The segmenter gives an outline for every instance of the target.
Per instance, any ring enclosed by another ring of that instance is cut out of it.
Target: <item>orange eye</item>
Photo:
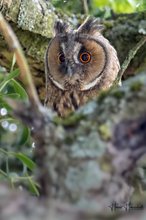
[[[59,63],[61,63],[65,62],[65,57],[63,53],[59,53],[58,58]]]
[[[87,52],[84,52],[80,54],[80,61],[84,64],[89,63],[91,59],[91,54]]]

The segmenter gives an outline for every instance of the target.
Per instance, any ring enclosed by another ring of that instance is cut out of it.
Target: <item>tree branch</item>
[[[146,36],[143,36],[139,42],[129,51],[128,55],[124,61],[122,65],[117,78],[116,81],[118,84],[121,83],[122,77],[124,73],[128,67],[131,61],[135,56],[138,51],[146,42]]]
[[[26,60],[24,54],[18,41],[10,26],[9,25],[4,19],[1,13],[0,14],[0,30],[4,36],[6,41],[9,46],[9,47],[13,53],[14,53],[16,57],[16,61],[20,69],[20,77],[25,86],[26,89],[30,99],[30,101],[34,106],[38,107],[40,104],[36,90],[32,80],[32,77]]]
[[[40,186],[39,190],[40,192],[40,196],[45,196],[46,198],[49,194],[49,186],[48,188],[50,177],[49,179],[49,175],[47,167],[47,153],[46,151],[49,140],[50,139],[45,137],[47,136],[48,137],[50,129],[50,116],[47,111],[45,112],[38,98],[35,87],[33,83],[31,73],[24,55],[20,45],[13,31],[3,17],[1,13],[0,14],[0,30],[4,36],[6,41],[8,44],[11,50],[15,55],[16,57],[16,61],[20,69],[20,76],[21,80],[23,83],[28,94],[30,103],[21,103],[11,99],[6,100],[12,108],[14,112],[14,114],[18,117],[26,124],[32,129],[33,126],[33,134],[35,141],[35,143],[36,147],[34,151],[34,155],[36,159],[37,169],[37,173],[36,178]]]

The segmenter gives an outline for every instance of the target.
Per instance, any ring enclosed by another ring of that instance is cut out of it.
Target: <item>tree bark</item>
[[[41,162],[41,166],[39,165],[37,175],[46,182],[46,175],[45,171],[47,167],[49,174],[48,186],[49,198],[44,199],[38,201],[30,196],[17,192],[13,192],[0,185],[0,220],[16,219],[19,215],[19,220],[24,219],[36,219],[41,220],[52,219],[56,220],[60,219],[64,220],[69,219],[77,220],[82,219],[89,220],[94,219],[107,220],[111,219],[120,220],[138,219],[142,219],[145,215],[145,195],[138,191],[134,191],[136,180],[141,184],[139,180],[134,176],[134,172],[138,159],[146,153],[146,121],[145,117],[146,109],[146,74],[141,74],[131,79],[127,80],[122,87],[100,95],[98,99],[89,103],[74,114],[64,120],[54,116],[45,109],[36,108],[19,102],[13,101],[9,103],[13,109],[15,116],[19,118],[29,126],[34,128],[32,133],[36,146],[37,156]],[[129,200],[133,206],[140,208],[137,212],[125,212],[125,207],[129,210],[132,205],[128,205]],[[122,212],[118,212],[115,207],[115,203],[123,207]],[[130,179],[134,177],[134,182]],[[45,163],[45,170],[44,169],[43,163]],[[45,147],[45,156],[44,153],[44,145]],[[57,199],[54,202],[53,198]],[[41,157],[43,152],[43,158]]]

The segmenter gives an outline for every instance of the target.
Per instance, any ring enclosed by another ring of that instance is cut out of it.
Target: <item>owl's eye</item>
[[[79,59],[80,57],[80,61],[84,64],[89,63],[91,59],[91,54],[87,52],[83,52],[82,54],[81,52]]]
[[[65,57],[63,53],[59,53],[58,58],[59,63],[61,63],[65,62]]]

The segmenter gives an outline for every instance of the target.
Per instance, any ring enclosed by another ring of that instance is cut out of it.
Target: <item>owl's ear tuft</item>
[[[64,34],[68,32],[69,28],[68,24],[64,22],[61,20],[57,20],[54,25],[54,27],[55,35],[62,34]]]
[[[94,18],[89,17],[82,23],[84,24],[81,24],[77,30],[79,33],[88,34],[95,34],[97,32],[101,32],[104,28],[104,26],[100,24],[99,24],[98,20]]]

